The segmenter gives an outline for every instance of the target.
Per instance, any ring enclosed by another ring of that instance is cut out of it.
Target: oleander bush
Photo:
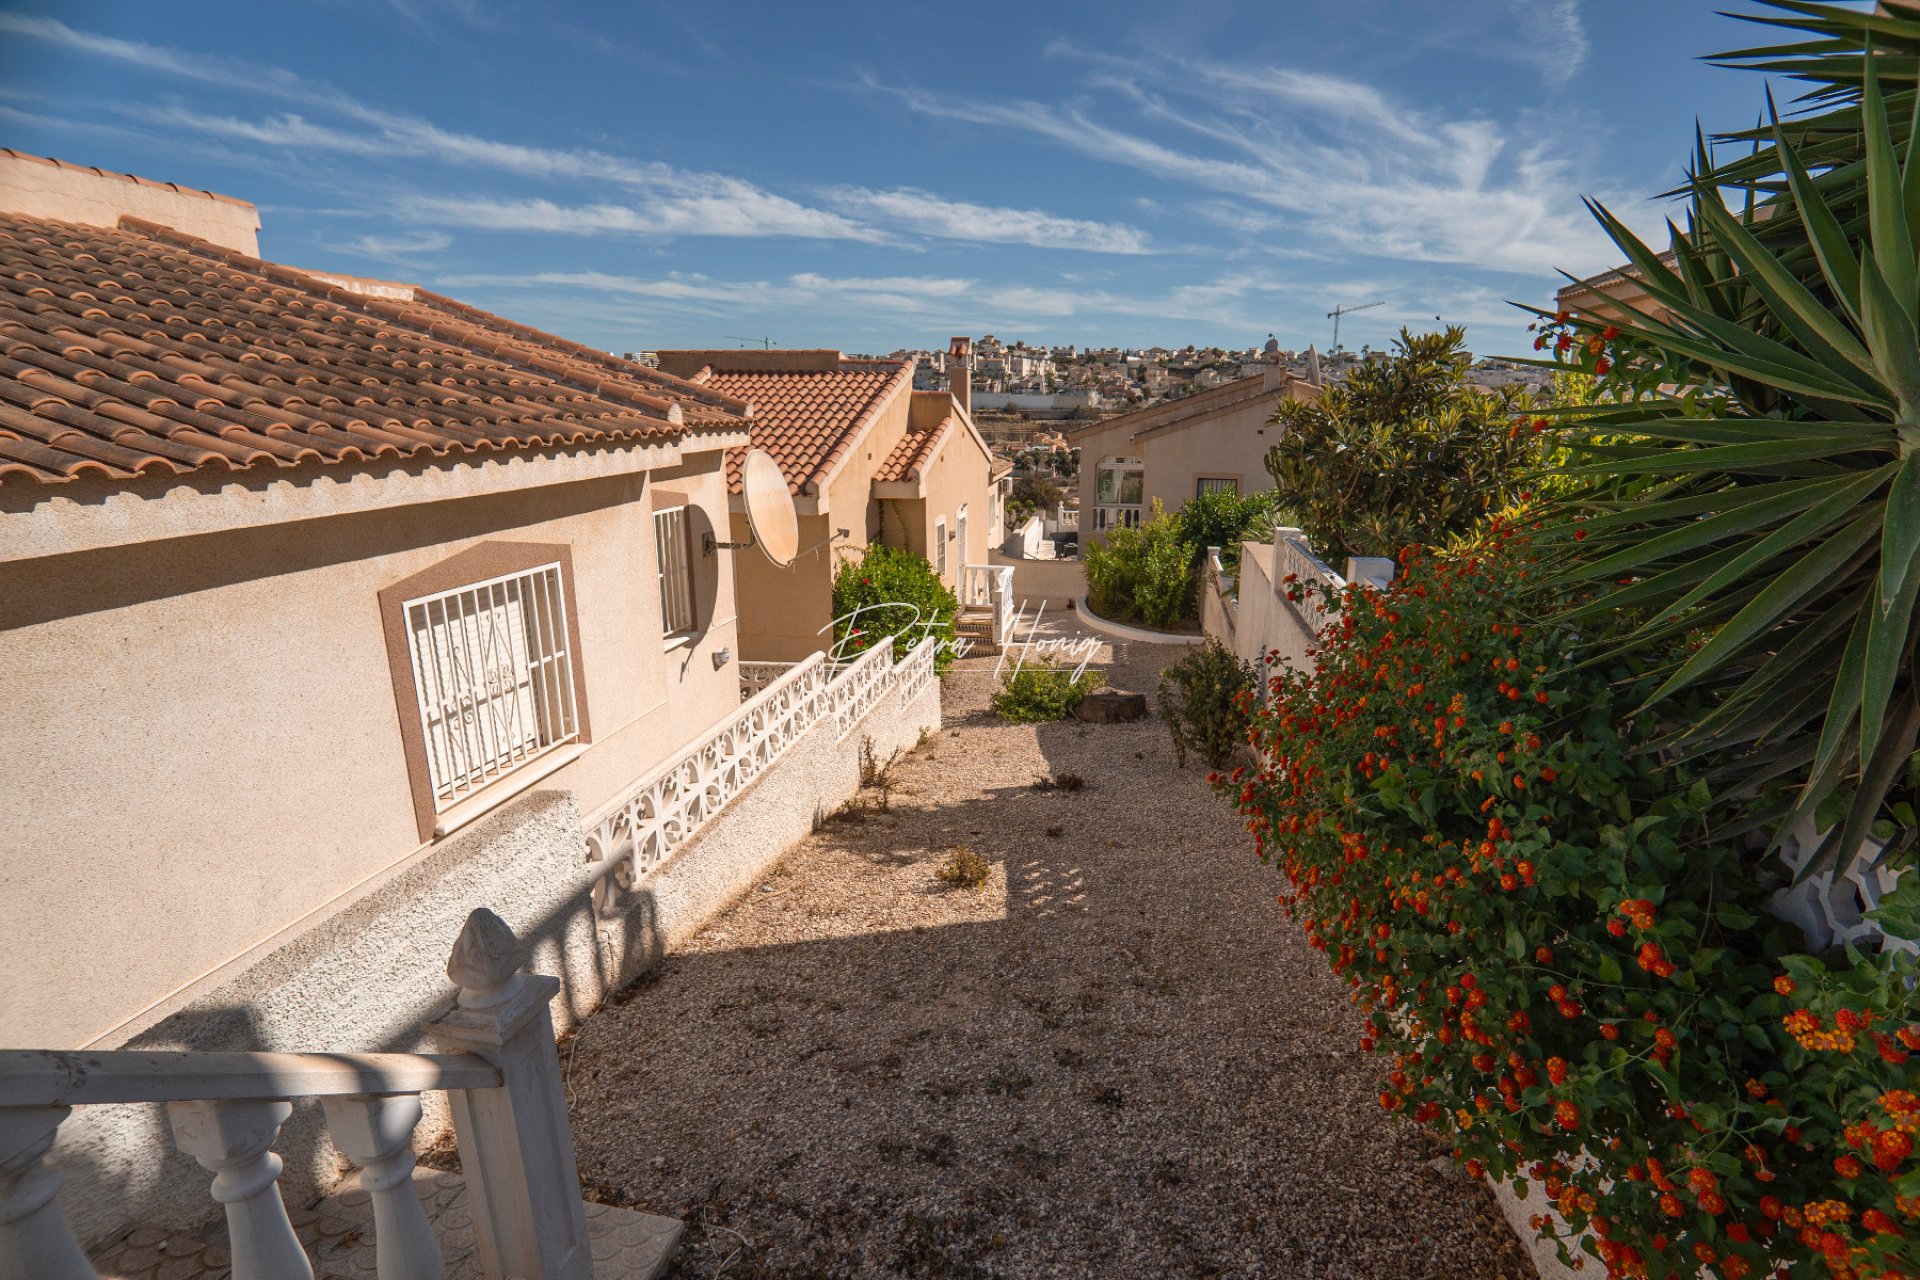
[[[1043,660],[1028,662],[1008,669],[1003,678],[1003,688],[991,696],[990,707],[1002,719],[1016,723],[1040,723],[1065,719],[1088,693],[1105,684],[1105,677],[1100,671],[1086,670],[1076,674],[1075,669]]]
[[[902,549],[873,543],[858,558],[841,563],[833,583],[834,634],[837,654],[845,658],[856,658],[880,642],[891,640],[896,661],[902,658],[926,636],[937,639],[936,671],[943,674],[955,657],[954,642],[958,600],[923,557]]]
[[[1288,884],[1281,901],[1348,986],[1366,1021],[1361,1047],[1391,1056],[1380,1104],[1441,1131],[1469,1170],[1528,1188],[1523,1173],[1541,1180],[1565,1227],[1539,1216],[1534,1223],[1619,1276],[1757,1278],[1786,1263],[1796,1276],[1884,1277],[1920,1275],[1920,1168],[1912,1157],[1920,1110],[1912,956],[1807,952],[1801,933],[1763,911],[1781,880],[1709,833],[1709,785],[1651,746],[1667,725],[1634,713],[1633,691],[1672,656],[1643,649],[1620,663],[1584,661],[1594,622],[1575,634],[1562,593],[1547,588],[1530,532],[1498,521],[1481,539],[1444,557],[1407,550],[1400,575],[1385,591],[1327,595],[1338,616],[1321,637],[1317,670],[1278,669],[1270,704],[1252,709],[1252,737],[1269,764],[1211,776]]]
[[[1192,650],[1162,672],[1158,684],[1158,711],[1169,727],[1178,766],[1184,768],[1191,752],[1218,769],[1229,763],[1236,748],[1247,742],[1249,699],[1258,693],[1258,676],[1253,666],[1217,640],[1210,637],[1203,646]]]

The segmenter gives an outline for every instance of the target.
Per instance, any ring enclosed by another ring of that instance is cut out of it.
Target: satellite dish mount
[[[707,550],[745,550],[757,546],[773,565],[783,568],[791,564],[798,552],[799,535],[796,508],[785,478],[775,460],[763,450],[751,448],[746,455],[742,469],[743,498],[751,536],[746,542],[720,542],[710,533],[706,535]]]

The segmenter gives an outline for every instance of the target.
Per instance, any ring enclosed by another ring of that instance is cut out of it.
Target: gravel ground
[[[1231,812],[1208,793],[1200,766],[1176,771],[1164,724],[1008,726],[989,714],[993,659],[957,663],[943,689],[947,728],[895,765],[888,813],[830,823],[693,941],[586,1023],[564,1049],[581,1172],[596,1197],[688,1220],[674,1276],[1231,1277],[1528,1277],[1534,1273],[1486,1191],[1439,1162],[1419,1132],[1377,1107],[1378,1065],[1356,1050],[1357,1020],[1338,985],[1274,904],[1274,873],[1258,863]],[[1124,644],[1101,655],[1113,683],[1147,691],[1178,649]],[[986,857],[993,874],[980,890],[943,888],[933,871],[960,844]],[[1085,789],[1034,790],[1033,781],[1072,772]]]

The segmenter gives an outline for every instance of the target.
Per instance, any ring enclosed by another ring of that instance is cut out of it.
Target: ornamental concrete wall
[[[576,793],[536,789],[457,833],[376,891],[283,945],[240,974],[130,1041],[125,1049],[383,1052],[432,1052],[419,1027],[444,1010],[453,992],[444,970],[453,943],[472,908],[490,906],[529,944],[531,968],[562,979],[551,1013],[562,1032],[580,1021],[760,880],[816,824],[859,791],[863,742],[882,759],[941,727],[940,684],[933,680],[910,702],[891,691],[842,739],[830,718],[820,721],[656,872],[620,896],[616,918],[596,920],[587,888],[585,830]],[[134,1223],[194,1231],[218,1218],[206,1171],[176,1150],[160,1106],[79,1106],[62,1127],[50,1159],[67,1179],[58,1199],[80,1238],[90,1244],[110,1239]],[[299,1101],[275,1148],[287,1163],[281,1186],[290,1205],[309,1203],[330,1189],[346,1168],[326,1138],[317,1103]],[[427,1146],[449,1129],[444,1095],[428,1095],[415,1147]]]
[[[1277,655],[1274,665],[1286,664],[1307,669],[1311,664],[1310,650],[1316,642],[1315,634],[1297,609],[1282,593],[1282,584],[1276,581],[1272,542],[1246,542],[1242,544],[1242,556],[1238,586],[1238,614],[1232,637],[1222,636],[1242,658],[1259,665],[1268,655]]]

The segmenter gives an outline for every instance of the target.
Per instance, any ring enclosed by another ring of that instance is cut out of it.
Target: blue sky
[[[607,349],[735,345],[744,337],[863,351],[941,345],[956,332],[1085,344],[1328,344],[1335,303],[1386,302],[1345,322],[1346,345],[1384,344],[1402,324],[1463,321],[1483,354],[1524,348],[1524,320],[1504,300],[1549,298],[1560,268],[1586,274],[1615,262],[1578,200],[1595,194],[1647,231],[1667,212],[1650,198],[1678,180],[1697,114],[1711,130],[1752,122],[1762,82],[1696,60],[1764,34],[1698,0],[1267,0],[1263,3],[793,4],[516,3],[511,0],[340,0],[56,5],[16,0],[0,18],[0,144],[247,198],[261,206],[263,256],[301,266],[412,281]]]

